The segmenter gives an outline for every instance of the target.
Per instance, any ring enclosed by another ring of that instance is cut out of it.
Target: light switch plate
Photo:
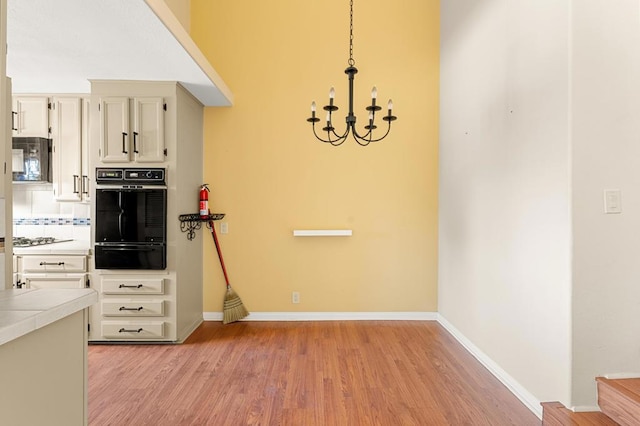
[[[604,198],[605,214],[618,214],[622,213],[621,202],[621,190],[617,189],[605,189],[604,192]]]

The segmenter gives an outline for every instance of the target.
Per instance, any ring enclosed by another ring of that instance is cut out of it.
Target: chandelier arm
[[[353,138],[356,140],[360,139],[360,140],[364,139],[368,136],[370,132],[368,132],[364,135],[363,136],[359,134],[355,128],[354,126],[353,131]]]
[[[376,142],[380,141],[386,137],[389,133],[390,131],[391,123],[389,120],[387,130],[383,136],[379,138],[375,139],[369,139],[369,143],[372,142]]]
[[[335,131],[335,127],[333,130],[333,134],[337,137],[335,138],[341,139],[345,139],[348,137],[349,131],[349,127],[348,125],[345,131],[342,135],[338,135]]]
[[[357,144],[361,146],[367,146],[370,142],[370,141],[364,138],[362,138],[356,137],[355,133],[353,137]]]
[[[331,143],[331,140],[326,140],[318,136],[318,135],[315,129],[315,123],[312,123],[312,127],[314,136],[320,141],[326,143]]]
[[[315,129],[315,123],[312,123],[312,127],[314,136],[320,141],[324,143],[328,143],[334,146],[338,146],[342,144],[346,139],[346,135],[343,137],[336,140],[331,140],[330,136],[329,139],[324,139],[319,136],[318,135]],[[340,143],[335,143],[338,142]]]

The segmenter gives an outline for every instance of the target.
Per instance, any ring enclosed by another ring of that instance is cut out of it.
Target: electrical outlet
[[[292,302],[293,304],[297,304],[300,303],[300,293],[295,291],[293,292],[292,293]]]
[[[226,222],[221,222],[220,225],[220,230],[221,234],[228,234],[228,223]]]

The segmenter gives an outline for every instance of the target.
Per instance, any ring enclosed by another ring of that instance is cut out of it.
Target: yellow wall
[[[361,128],[372,85],[377,85],[381,102],[392,96],[397,120],[386,140],[363,148],[351,140],[336,148],[316,141],[306,120],[311,99],[324,106],[330,86],[335,86],[339,128],[343,129],[346,111],[349,8],[348,0],[310,0],[246,1],[192,0],[191,35],[235,95],[234,107],[205,109],[204,179],[211,186],[210,205],[213,211],[226,213],[230,232],[220,238],[232,285],[250,311],[342,311],[346,312],[437,311],[437,176],[439,29],[439,4],[438,0],[356,1],[354,7],[354,58],[360,72],[356,75],[356,114]],[[225,286],[211,238],[205,239],[205,312],[221,311]],[[353,237],[293,238],[292,229],[353,229]],[[300,291],[301,304],[291,304],[291,291]]]

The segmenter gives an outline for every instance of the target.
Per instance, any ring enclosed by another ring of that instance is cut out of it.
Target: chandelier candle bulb
[[[331,87],[329,92],[329,96],[330,100],[333,100],[335,96],[335,91],[334,87]]]
[[[312,113],[315,113],[316,111],[316,105],[315,101],[312,101],[311,105],[311,109]]]
[[[371,93],[371,98],[375,100],[377,97],[377,90],[376,86],[373,86]]]
[[[389,99],[387,107],[388,107],[389,112],[390,114],[393,107],[393,104],[391,99]]]

